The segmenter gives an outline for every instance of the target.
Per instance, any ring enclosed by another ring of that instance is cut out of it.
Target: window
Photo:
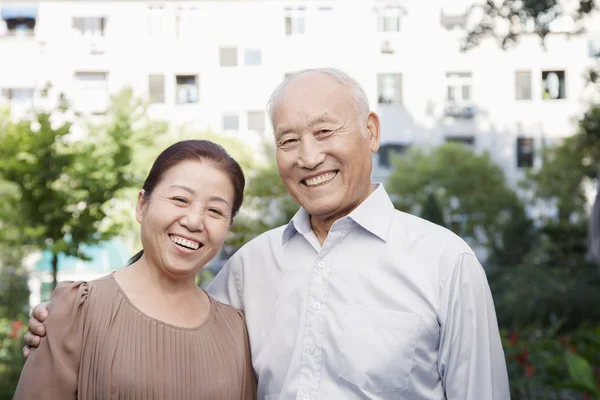
[[[378,74],[378,104],[402,104],[402,74]]]
[[[464,144],[469,146],[473,146],[475,141],[475,140],[474,136],[469,135],[465,135],[463,136],[446,136],[445,140],[447,141],[445,142],[451,142]]]
[[[6,98],[12,105],[31,106],[33,102],[34,90],[33,88],[7,88],[2,90],[2,97]]]
[[[165,80],[164,75],[149,75],[149,97],[151,103],[165,103]]]
[[[400,32],[401,28],[401,20],[403,12],[402,12],[401,8],[395,7],[382,9],[377,10],[377,26],[378,32],[386,32],[390,33],[395,32]]]
[[[194,37],[197,32],[198,22],[198,12],[196,7],[176,7],[176,34],[178,38]]]
[[[264,111],[248,111],[247,117],[248,119],[248,130],[259,132],[264,132],[265,128],[265,115]]]
[[[467,102],[471,101],[471,93],[472,77],[471,73],[465,72],[452,72],[446,74],[447,90],[447,102]]]
[[[199,102],[199,94],[198,77],[195,75],[176,75],[176,104],[191,104]]]
[[[395,155],[400,155],[404,153],[407,149],[409,145],[403,144],[393,143],[395,144],[389,144],[381,145],[378,152],[379,158],[379,166],[382,168],[391,168],[392,160]]]
[[[555,71],[542,71],[542,79],[543,87],[542,98],[547,100],[566,99],[565,76],[565,70],[557,70]]]
[[[532,95],[531,86],[531,71],[515,71],[515,96],[516,100],[529,100],[532,98],[531,93]]]
[[[533,167],[534,161],[534,138],[525,138],[521,137],[517,139],[517,168],[529,168]]]
[[[472,87],[472,75],[468,72],[451,72],[446,74],[446,104],[444,112],[445,116],[457,118],[473,118],[475,113],[475,108],[471,105],[472,97],[471,91]]]
[[[262,54],[260,49],[246,49],[244,52],[244,64],[248,66],[256,66],[261,65],[262,61]]]
[[[103,37],[105,28],[106,21],[106,17],[73,17],[73,27],[81,36],[90,37]]]
[[[239,118],[237,114],[224,114],[222,122],[223,130],[228,131],[228,130],[233,131],[237,131],[239,128]]]
[[[164,10],[163,6],[148,6],[148,32],[149,36],[158,37],[162,36],[164,33]]]
[[[236,47],[220,47],[220,66],[225,67],[238,66],[238,51]]]
[[[107,112],[109,97],[108,89],[107,72],[77,72],[75,76],[78,88],[76,94],[77,97],[76,102],[77,105],[82,111],[94,114],[101,114]]]
[[[288,36],[297,35],[301,35],[305,33],[305,17],[304,13],[305,11],[305,7],[300,7],[294,8],[288,7],[284,10],[286,11],[285,22],[285,34]]]
[[[460,14],[454,14],[446,13],[442,12],[440,16],[440,24],[447,30],[452,30],[456,28],[463,29],[466,27],[468,13]]]
[[[594,58],[600,58],[600,39],[596,40],[592,40],[588,41],[588,53],[589,57]]]
[[[8,5],[1,8],[1,18],[5,21],[7,32],[9,36],[33,36],[37,15],[37,7],[21,6],[8,6]]]

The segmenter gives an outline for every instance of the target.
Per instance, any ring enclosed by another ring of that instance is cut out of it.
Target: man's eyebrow
[[[197,192],[193,189],[184,185],[175,184],[168,186],[171,188],[179,188],[184,190],[190,193],[195,195],[196,193]]]
[[[320,123],[333,122],[336,120],[325,114],[322,115],[318,116],[309,121],[308,126],[312,126],[311,127]]]
[[[285,129],[278,130],[276,133],[276,139],[278,139],[282,136],[283,136],[294,131],[294,129],[292,128],[283,128]]]
[[[333,118],[331,117],[327,114],[323,114],[312,119],[308,122],[308,126],[311,127],[321,123],[333,123],[338,122]],[[276,132],[276,139],[277,139],[286,134],[293,132],[295,130],[292,128],[284,128]]]

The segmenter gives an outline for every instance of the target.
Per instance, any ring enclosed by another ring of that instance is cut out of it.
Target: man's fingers
[[[30,350],[29,346],[25,345],[27,346],[24,346],[22,350],[24,358],[26,358],[27,359],[29,355]]]
[[[31,347],[35,347],[39,346],[40,342],[40,337],[33,334],[31,332],[27,332],[24,336],[24,340],[27,346]]]
[[[49,302],[43,302],[34,307],[33,311],[32,312],[32,318],[33,318],[40,322],[44,322],[48,315],[47,307],[48,303]]]

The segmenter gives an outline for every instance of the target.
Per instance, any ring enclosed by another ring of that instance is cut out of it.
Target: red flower
[[[583,399],[586,400],[588,400],[592,398],[591,394],[589,393],[584,393],[583,395]]]
[[[23,323],[21,321],[17,320],[12,323],[12,328],[14,331],[18,331],[19,330],[23,327]]]
[[[566,336],[561,336],[559,340],[562,345],[567,345],[569,340],[570,339]]]
[[[575,345],[571,345],[568,347],[568,351],[572,353],[576,353],[577,351],[577,347]]]
[[[516,356],[516,359],[523,365],[527,364],[528,358],[528,354],[527,350],[524,350],[524,351]]]
[[[520,335],[519,332],[512,332],[509,336],[509,343],[513,346],[514,346],[518,343]]]
[[[532,365],[527,365],[525,372],[525,373],[527,377],[531,377],[535,372],[535,367]]]

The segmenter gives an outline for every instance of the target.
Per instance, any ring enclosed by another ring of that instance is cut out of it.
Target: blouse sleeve
[[[13,400],[28,399],[44,400],[49,399],[77,399],[77,385],[84,324],[84,305],[88,295],[88,288],[86,282],[68,282],[59,284],[53,293],[48,307],[49,315],[44,324],[47,336],[42,339],[38,348],[32,350],[23,368]]]
[[[244,399],[253,400],[257,398],[257,379],[253,367],[248,333],[246,325],[245,314],[241,311],[237,311],[243,320],[244,332],[244,352],[245,360],[243,380],[243,387],[242,391],[244,394]]]

